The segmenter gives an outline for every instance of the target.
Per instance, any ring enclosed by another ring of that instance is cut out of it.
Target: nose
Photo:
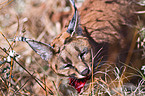
[[[86,76],[88,75],[90,71],[89,68],[84,69],[81,73],[81,75]]]

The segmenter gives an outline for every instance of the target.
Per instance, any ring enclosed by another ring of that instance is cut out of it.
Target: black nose
[[[90,71],[89,68],[87,68],[81,72],[81,75],[86,76],[88,75]]]

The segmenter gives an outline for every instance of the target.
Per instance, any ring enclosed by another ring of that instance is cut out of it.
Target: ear
[[[75,7],[75,3],[74,0],[69,0],[71,3],[75,11],[73,17],[70,22],[68,27],[67,32],[71,34],[72,37],[75,32],[77,35],[82,35],[82,28],[80,26],[80,18],[76,5]]]
[[[51,59],[54,53],[53,51],[53,47],[52,47],[48,44],[37,41],[23,37],[16,37],[16,41],[22,41],[28,43],[26,44],[30,44],[29,45],[35,52],[41,56],[41,58],[47,61],[49,59]]]

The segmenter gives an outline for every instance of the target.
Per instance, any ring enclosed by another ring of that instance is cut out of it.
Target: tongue
[[[79,94],[81,90],[83,88],[85,84],[88,79],[88,77],[82,79],[78,79],[70,77],[69,80],[69,85],[73,86],[78,92]]]

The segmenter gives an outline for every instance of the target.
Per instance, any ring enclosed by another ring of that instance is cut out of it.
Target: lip
[[[86,76],[85,76],[78,74],[77,77],[74,78],[77,78],[82,79],[88,77]]]
[[[91,75],[91,71],[90,70],[88,74],[84,76],[78,73],[76,77],[75,75],[74,78],[81,79],[83,79],[89,77]],[[72,75],[72,77],[73,77],[73,76]]]

